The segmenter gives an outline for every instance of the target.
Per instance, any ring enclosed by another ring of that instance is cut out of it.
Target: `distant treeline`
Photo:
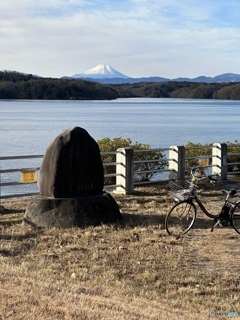
[[[42,78],[29,74],[25,74],[9,71],[0,71],[0,99],[38,99],[61,100],[97,100],[136,97],[167,98],[184,98],[240,100],[240,83],[233,82],[231,83],[207,83],[185,82],[176,82],[172,81],[162,82],[145,82],[132,84],[106,85],[94,82],[87,81],[79,79],[64,79]]]
[[[115,85],[113,89],[117,90],[119,97],[140,97],[163,98],[181,98],[204,99],[217,99],[236,100],[240,100],[240,83],[203,83],[185,82],[181,82],[167,81],[169,82],[153,83],[142,83],[119,85]]]
[[[58,100],[68,100],[72,99],[76,100],[101,99],[113,99],[117,98],[117,94],[115,90],[108,86],[102,85],[98,83],[75,79],[67,79],[41,78],[31,75],[23,74],[15,72],[0,72],[0,99],[35,99]]]

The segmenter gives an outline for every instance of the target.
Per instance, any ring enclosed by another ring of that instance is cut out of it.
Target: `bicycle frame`
[[[195,200],[199,206],[200,208],[204,213],[205,214],[209,217],[211,218],[215,218],[216,216],[217,215],[212,215],[206,208],[202,202],[198,197],[195,193],[195,195],[193,199],[195,199]],[[225,203],[226,205],[226,201],[225,199]]]
[[[197,187],[198,188],[196,184],[192,183],[190,187],[191,196],[187,201],[189,202],[193,202],[195,200],[198,205],[203,212],[204,214],[213,219],[217,217],[219,215],[215,214],[211,214],[204,205],[198,196],[196,192]],[[227,199],[225,199],[225,205],[226,203]]]
[[[230,197],[235,197],[240,190],[233,189],[229,190],[221,190],[225,195],[225,199],[222,204],[221,208],[219,208],[219,213],[210,213],[201,200],[198,196],[196,191],[198,187],[193,181],[197,180],[192,173],[193,178],[190,184],[186,189],[177,185],[173,183],[170,185],[176,204],[171,208],[166,217],[165,222],[165,228],[169,234],[180,236],[188,232],[192,227],[196,218],[197,210],[196,203],[204,214],[210,218],[214,220],[214,225],[211,230],[212,231],[218,224],[224,227],[228,226],[232,226],[239,235],[240,233],[240,201],[229,200]],[[179,233],[176,233],[176,231],[179,227],[180,229]],[[188,210],[186,215],[184,211]]]
[[[232,217],[233,211],[234,213],[236,209],[240,211],[240,202],[237,202],[231,201],[227,198],[229,198],[229,194],[227,194],[220,212],[219,213],[214,215],[209,212],[204,205],[197,195],[194,191],[194,188],[192,191],[192,198],[188,199],[187,202],[192,203],[194,202],[194,199],[198,205],[205,215],[206,215],[210,218],[214,219],[216,223],[215,224],[212,228],[211,231],[219,224],[222,224],[223,227],[225,222],[226,225],[228,225],[228,223],[232,224]],[[227,213],[223,212],[223,208],[226,208],[227,205],[231,206],[230,207],[229,211]]]

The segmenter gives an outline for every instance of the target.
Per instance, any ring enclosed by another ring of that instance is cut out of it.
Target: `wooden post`
[[[173,171],[172,175],[171,173],[171,178],[176,179],[178,180],[178,184],[181,185],[185,184],[184,183],[185,175],[185,147],[183,146],[172,146],[170,147],[169,156],[169,170]]]
[[[216,174],[220,176],[221,178],[221,180],[227,180],[227,144],[225,143],[215,143],[213,144],[212,153],[212,158],[213,174]]]
[[[117,152],[116,163],[117,161],[116,169],[116,173],[117,175],[116,180],[116,184],[117,186],[115,191],[116,193],[125,194],[127,195],[132,193],[134,189],[134,153],[133,149],[129,148],[120,148],[116,150],[118,151]]]

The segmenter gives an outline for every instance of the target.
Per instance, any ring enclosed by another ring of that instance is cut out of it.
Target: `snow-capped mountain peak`
[[[108,65],[106,64],[99,64],[99,65],[84,72],[83,74],[96,74],[111,75],[115,73],[117,71],[115,70]]]
[[[99,65],[86,71],[81,74],[76,74],[71,77],[75,78],[117,78],[127,78],[129,77],[123,74],[106,64],[99,64]]]

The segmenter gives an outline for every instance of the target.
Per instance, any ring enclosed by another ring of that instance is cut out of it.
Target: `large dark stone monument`
[[[98,145],[85,129],[78,127],[65,131],[56,137],[47,149],[41,165],[38,182],[38,186],[40,191],[40,196],[33,197],[27,208],[25,214],[24,220],[37,226],[42,227],[68,227],[77,226],[98,225],[102,223],[114,223],[121,219],[121,215],[117,203],[111,195],[103,190],[104,184],[104,173],[103,166]]]

